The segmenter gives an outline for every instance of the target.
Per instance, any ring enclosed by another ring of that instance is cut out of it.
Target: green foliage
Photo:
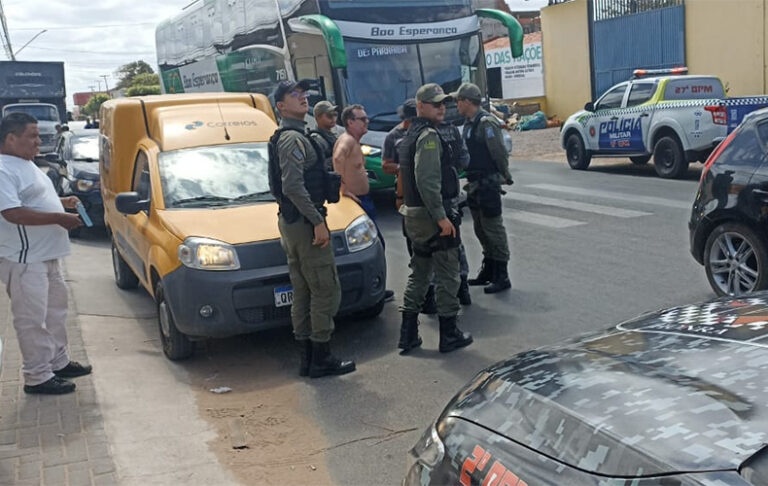
[[[126,89],[134,85],[134,78],[144,74],[154,74],[152,67],[143,60],[140,60],[123,65],[114,72],[114,76],[119,79],[116,89]]]
[[[128,88],[125,92],[125,96],[137,96],[158,94],[162,93],[159,84],[154,85],[135,85]]]
[[[82,113],[88,116],[94,117],[98,117],[99,109],[102,103],[109,99],[110,99],[108,95],[103,93],[97,93],[92,96],[87,103],[82,109]]]

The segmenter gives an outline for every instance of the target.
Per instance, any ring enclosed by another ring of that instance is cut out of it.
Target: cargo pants
[[[484,258],[497,261],[508,262],[510,257],[508,238],[501,213],[502,209],[501,194],[501,186],[496,183],[489,183],[468,192],[467,202],[472,216],[474,231],[482,247]]]
[[[341,298],[340,285],[331,242],[324,248],[313,245],[314,227],[303,218],[293,223],[288,223],[280,216],[278,222],[281,239],[281,245],[287,257],[290,281],[293,287],[293,299],[291,311],[291,317],[295,339],[300,340],[309,339],[314,342],[328,342],[334,329],[333,316],[337,313]]]

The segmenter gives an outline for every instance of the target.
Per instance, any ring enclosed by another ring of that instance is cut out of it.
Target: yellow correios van
[[[257,94],[211,93],[207,94],[162,95],[108,100],[100,109],[100,173],[106,225],[112,241],[112,259],[117,286],[126,289],[142,285],[155,299],[163,351],[172,361],[192,356],[195,339],[243,334],[289,323],[292,294],[285,255],[280,245],[277,218],[278,208],[268,188],[268,140],[277,127],[268,98]],[[338,204],[328,204],[328,223],[343,293],[339,314],[372,317],[381,312],[386,279],[384,251],[375,226],[356,203],[345,197]]]

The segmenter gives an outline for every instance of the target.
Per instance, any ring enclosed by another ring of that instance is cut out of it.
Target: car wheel
[[[768,288],[768,252],[765,241],[747,226],[736,223],[726,223],[714,229],[707,240],[704,252],[704,263],[707,277],[711,287],[719,295],[738,295]]]
[[[139,283],[138,278],[131,268],[127,264],[119,253],[119,252],[113,240],[111,247],[113,269],[115,281],[117,286],[122,289],[133,289],[137,287]]]
[[[653,154],[655,170],[658,175],[663,178],[680,178],[687,170],[688,164],[684,157],[684,153],[679,141],[675,137],[669,136],[664,136],[655,145]]]
[[[580,135],[574,133],[567,138],[566,145],[566,153],[569,166],[573,169],[578,170],[583,170],[587,169],[591,161],[591,157],[587,152],[585,148],[584,143]]]
[[[651,157],[650,155],[646,155],[644,156],[640,156],[630,157],[630,161],[635,165],[644,165],[648,163]]]
[[[164,289],[161,281],[157,281],[155,288],[155,299],[158,317],[158,323],[163,351],[167,358],[174,361],[186,359],[193,355],[194,349],[194,344],[186,335],[179,331],[175,324],[170,308],[164,296]]]

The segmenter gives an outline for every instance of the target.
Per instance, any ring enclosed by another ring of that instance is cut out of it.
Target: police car
[[[571,169],[586,170],[592,157],[629,157],[634,164],[646,164],[653,156],[656,173],[662,178],[679,178],[686,172],[690,161],[704,162],[718,141],[727,135],[727,117],[723,115],[722,103],[726,93],[719,77],[707,75],[686,76],[687,68],[660,70],[634,70],[632,79],[613,86],[596,101],[587,103],[584,109],[569,117],[563,126],[561,133],[561,143]]]

